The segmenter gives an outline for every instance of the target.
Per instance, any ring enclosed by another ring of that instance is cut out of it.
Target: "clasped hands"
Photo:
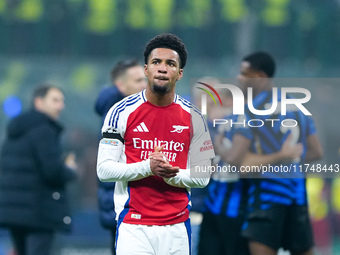
[[[176,176],[179,171],[180,168],[177,166],[172,166],[169,162],[168,158],[161,152],[163,150],[163,146],[159,147],[155,146],[154,152],[153,152],[149,155],[150,163],[150,167],[153,174],[162,178],[171,178]]]

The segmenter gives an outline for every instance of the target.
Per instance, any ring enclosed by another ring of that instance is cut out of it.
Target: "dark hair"
[[[269,78],[273,77],[275,72],[276,67],[275,62],[272,56],[269,54],[265,52],[260,51],[249,55],[244,58],[243,61],[246,61],[250,63],[251,69],[264,72]]]
[[[50,89],[56,89],[60,91],[64,94],[64,92],[59,88],[55,86],[50,84],[45,83],[35,88],[33,92],[33,101],[37,98],[44,98],[47,94]]]
[[[165,33],[158,35],[153,38],[146,44],[144,52],[144,58],[145,64],[147,64],[149,55],[150,55],[151,51],[155,49],[156,48],[165,48],[173,50],[177,52],[179,56],[180,60],[180,68],[184,68],[186,64],[187,56],[187,52],[186,48],[184,44],[180,38],[173,34],[168,33]]]
[[[127,70],[128,69],[132,67],[138,66],[140,65],[138,61],[135,59],[129,59],[125,60],[122,60],[117,62],[111,71],[110,76],[111,74],[111,81],[113,82],[126,72]]]

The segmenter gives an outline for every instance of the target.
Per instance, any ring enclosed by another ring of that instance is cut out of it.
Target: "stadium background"
[[[66,108],[61,118],[66,127],[64,142],[67,151],[75,151],[82,175],[79,181],[71,187],[74,229],[73,234],[59,237],[56,245],[58,254],[108,254],[109,236],[100,228],[97,209],[95,163],[100,120],[93,111],[94,100],[103,86],[109,83],[109,71],[116,61],[128,57],[136,57],[142,62],[142,55],[145,43],[156,34],[163,32],[173,32],[185,41],[190,56],[183,77],[177,87],[177,92],[185,97],[189,95],[190,79],[204,76],[233,77],[237,75],[241,58],[252,51],[262,49],[274,54],[278,65],[277,78],[333,78],[331,83],[320,88],[321,82],[306,88],[311,90],[312,98],[309,107],[315,119],[325,151],[325,158],[322,163],[333,164],[339,162],[340,136],[338,130],[340,123],[338,116],[340,90],[337,84],[340,70],[340,52],[338,48],[340,40],[340,0],[334,0],[139,0],[0,0],[0,102],[2,109],[0,113],[0,143],[4,140],[6,124],[12,117],[28,107],[33,87],[45,81],[56,83],[66,91]],[[323,254],[340,254],[340,179],[312,179],[311,202],[311,212],[322,237],[319,246]],[[2,230],[0,236],[0,254],[6,254],[10,246],[6,232]]]

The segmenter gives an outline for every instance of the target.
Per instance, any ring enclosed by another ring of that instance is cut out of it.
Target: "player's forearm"
[[[104,182],[130,181],[137,180],[150,176],[152,172],[150,168],[150,161],[148,160],[143,161],[135,163],[128,164],[124,163],[119,163],[120,158],[123,148],[123,144],[117,140],[113,140],[112,144],[110,139],[108,143],[100,143],[98,151],[97,166],[97,174],[99,179]]]
[[[320,150],[307,150],[305,161],[305,163],[308,163],[313,162],[319,160],[323,158],[323,153],[322,149]]]
[[[281,152],[276,152],[271,154],[263,155],[256,154],[248,152],[242,162],[242,166],[256,166],[273,164],[277,163],[283,160],[284,158]]]
[[[206,173],[205,175],[207,176],[198,178],[194,177],[195,178],[190,177],[190,169],[180,169],[179,173],[174,177],[170,178],[164,178],[165,182],[172,186],[183,188],[203,188],[208,185],[210,178],[210,174]]]
[[[98,161],[97,168],[97,174],[99,179],[104,182],[130,181],[138,180],[152,175],[152,172],[150,168],[150,164],[149,160],[147,160],[135,163],[128,164],[116,162],[110,159],[102,161]]]
[[[306,163],[308,163],[322,159],[323,157],[324,151],[323,153],[323,148],[319,139],[317,135],[315,134],[307,137],[307,150],[305,160]]]
[[[211,166],[211,161],[212,160],[208,159],[207,160],[201,161],[202,162],[192,164],[191,169],[180,169],[176,176],[171,178],[164,178],[165,182],[172,186],[184,188],[203,188],[208,185],[210,179],[210,175],[211,175],[209,171],[196,172],[197,168],[199,165],[201,169],[205,169],[209,166]],[[192,175],[191,173],[192,170]]]

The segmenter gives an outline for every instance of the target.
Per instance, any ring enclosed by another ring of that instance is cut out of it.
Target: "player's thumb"
[[[286,141],[290,143],[292,140],[292,134],[291,133],[287,136]]]
[[[164,148],[164,146],[158,147],[159,146],[155,146],[154,149],[155,152],[161,152]]]

